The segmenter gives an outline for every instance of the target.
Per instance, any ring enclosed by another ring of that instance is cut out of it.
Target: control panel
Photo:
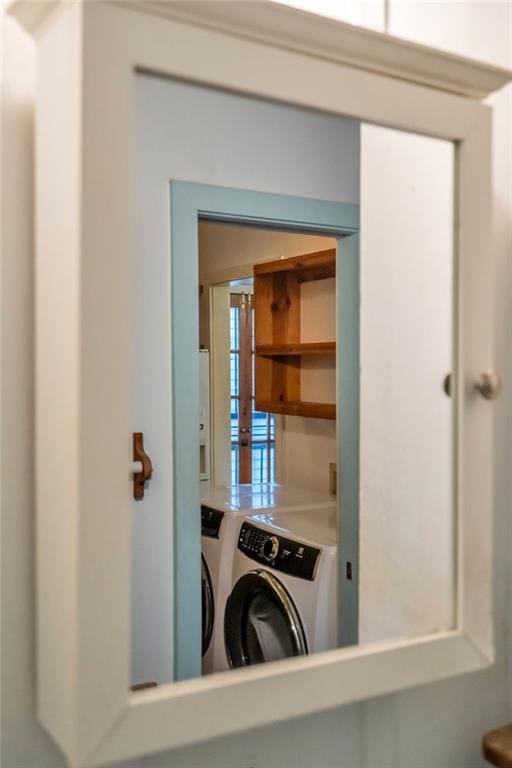
[[[219,538],[219,533],[221,524],[224,514],[222,511],[209,507],[205,505],[201,505],[201,535],[211,538]]]
[[[284,573],[300,578],[312,581],[315,577],[316,565],[321,552],[319,549],[310,546],[261,529],[245,521],[241,526],[238,543],[238,547],[247,557]]]

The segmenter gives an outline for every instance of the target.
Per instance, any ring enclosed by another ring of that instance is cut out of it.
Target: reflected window
[[[252,306],[252,295],[248,293],[233,293],[231,297],[230,316],[230,386],[231,406],[230,421],[231,443],[231,484],[274,482],[276,478],[275,425],[275,415],[254,410],[254,312]]]

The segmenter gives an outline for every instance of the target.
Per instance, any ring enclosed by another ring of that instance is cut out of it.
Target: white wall
[[[170,233],[169,182],[173,179],[206,184],[353,203],[359,200],[359,124],[353,121],[153,77],[142,75],[136,77],[135,90],[136,115],[137,243],[135,270],[136,284],[134,382],[135,422],[159,463],[144,503],[133,505],[132,632],[132,680],[172,681],[172,607],[173,603],[172,562],[172,458],[170,352]]]
[[[35,59],[32,41],[9,19],[5,19],[0,7],[3,75],[2,88],[1,180],[1,234],[2,264],[1,304],[2,310],[2,355],[1,376],[2,398],[2,471],[1,492],[2,514],[2,658],[2,765],[17,768],[62,766],[62,758],[35,720],[35,661],[34,638],[35,629],[34,538],[33,512],[34,494],[34,465],[33,461],[34,419],[33,266],[34,227],[33,220],[33,131],[35,76]]]
[[[501,400],[496,403],[495,601],[498,662],[490,670],[285,723],[134,762],[132,768],[358,768],[484,768],[478,751],[482,731],[510,720],[508,665],[510,661],[510,575],[512,475],[510,471],[512,388],[512,357],[510,345],[512,322],[512,216],[510,135],[512,131],[511,88],[492,99],[495,109],[494,191],[497,211],[493,252],[496,268],[495,321],[496,327],[495,358],[506,384]],[[2,410],[3,427],[2,538],[2,718],[2,768],[64,768],[66,762],[37,723],[35,715],[33,521],[33,443],[32,216],[32,139],[34,68],[32,44],[11,19],[6,21],[3,45],[4,67],[2,158],[3,269],[2,306],[3,311]],[[391,30],[428,43],[438,44],[465,54],[484,57],[499,64],[512,66],[509,3],[414,3],[414,13],[403,2],[391,2]]]
[[[299,9],[315,13],[356,25],[360,25],[382,31],[384,27],[386,11],[386,6],[384,0],[336,0],[336,3],[331,0],[275,0],[285,5],[289,5]]]

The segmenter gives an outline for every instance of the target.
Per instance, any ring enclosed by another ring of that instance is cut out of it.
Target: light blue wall
[[[136,77],[135,89],[136,111],[137,244],[134,267],[136,290],[135,303],[133,373],[135,410],[134,419],[154,457],[158,457],[158,468],[151,482],[151,493],[133,507],[132,648],[133,681],[172,681],[173,571],[169,553],[173,551],[171,417],[169,392],[172,388],[168,350],[172,350],[170,306],[171,271],[170,267],[171,235],[169,217],[169,180],[315,199],[335,203],[359,203],[360,130],[357,122],[143,75]],[[263,216],[276,215],[269,209]]]

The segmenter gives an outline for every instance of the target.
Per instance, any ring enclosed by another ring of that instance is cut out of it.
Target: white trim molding
[[[38,716],[75,768],[86,768],[216,737],[483,668],[493,662],[491,602],[492,455],[492,406],[477,395],[473,384],[480,372],[491,366],[491,266],[485,258],[490,234],[490,109],[474,100],[509,81],[509,72],[269,3],[111,3],[104,0],[50,3],[35,14],[21,0],[10,10],[36,35],[38,48],[37,145],[36,384]],[[131,436],[134,431],[131,385],[134,281],[129,259],[134,245],[134,190],[133,79],[138,70],[450,140],[456,142],[456,355],[452,390],[457,403],[456,464],[457,585],[458,609],[455,629],[431,636],[353,647],[168,685],[130,694]]]
[[[347,65],[480,100],[506,85],[512,78],[510,70],[406,40],[377,31],[265,0],[154,0],[108,0],[116,5],[124,5],[140,12],[170,19],[181,19],[189,23],[311,55],[323,59]],[[31,34],[35,34],[52,11],[59,5],[70,0],[57,0],[35,3],[31,0],[15,0],[9,10]]]

